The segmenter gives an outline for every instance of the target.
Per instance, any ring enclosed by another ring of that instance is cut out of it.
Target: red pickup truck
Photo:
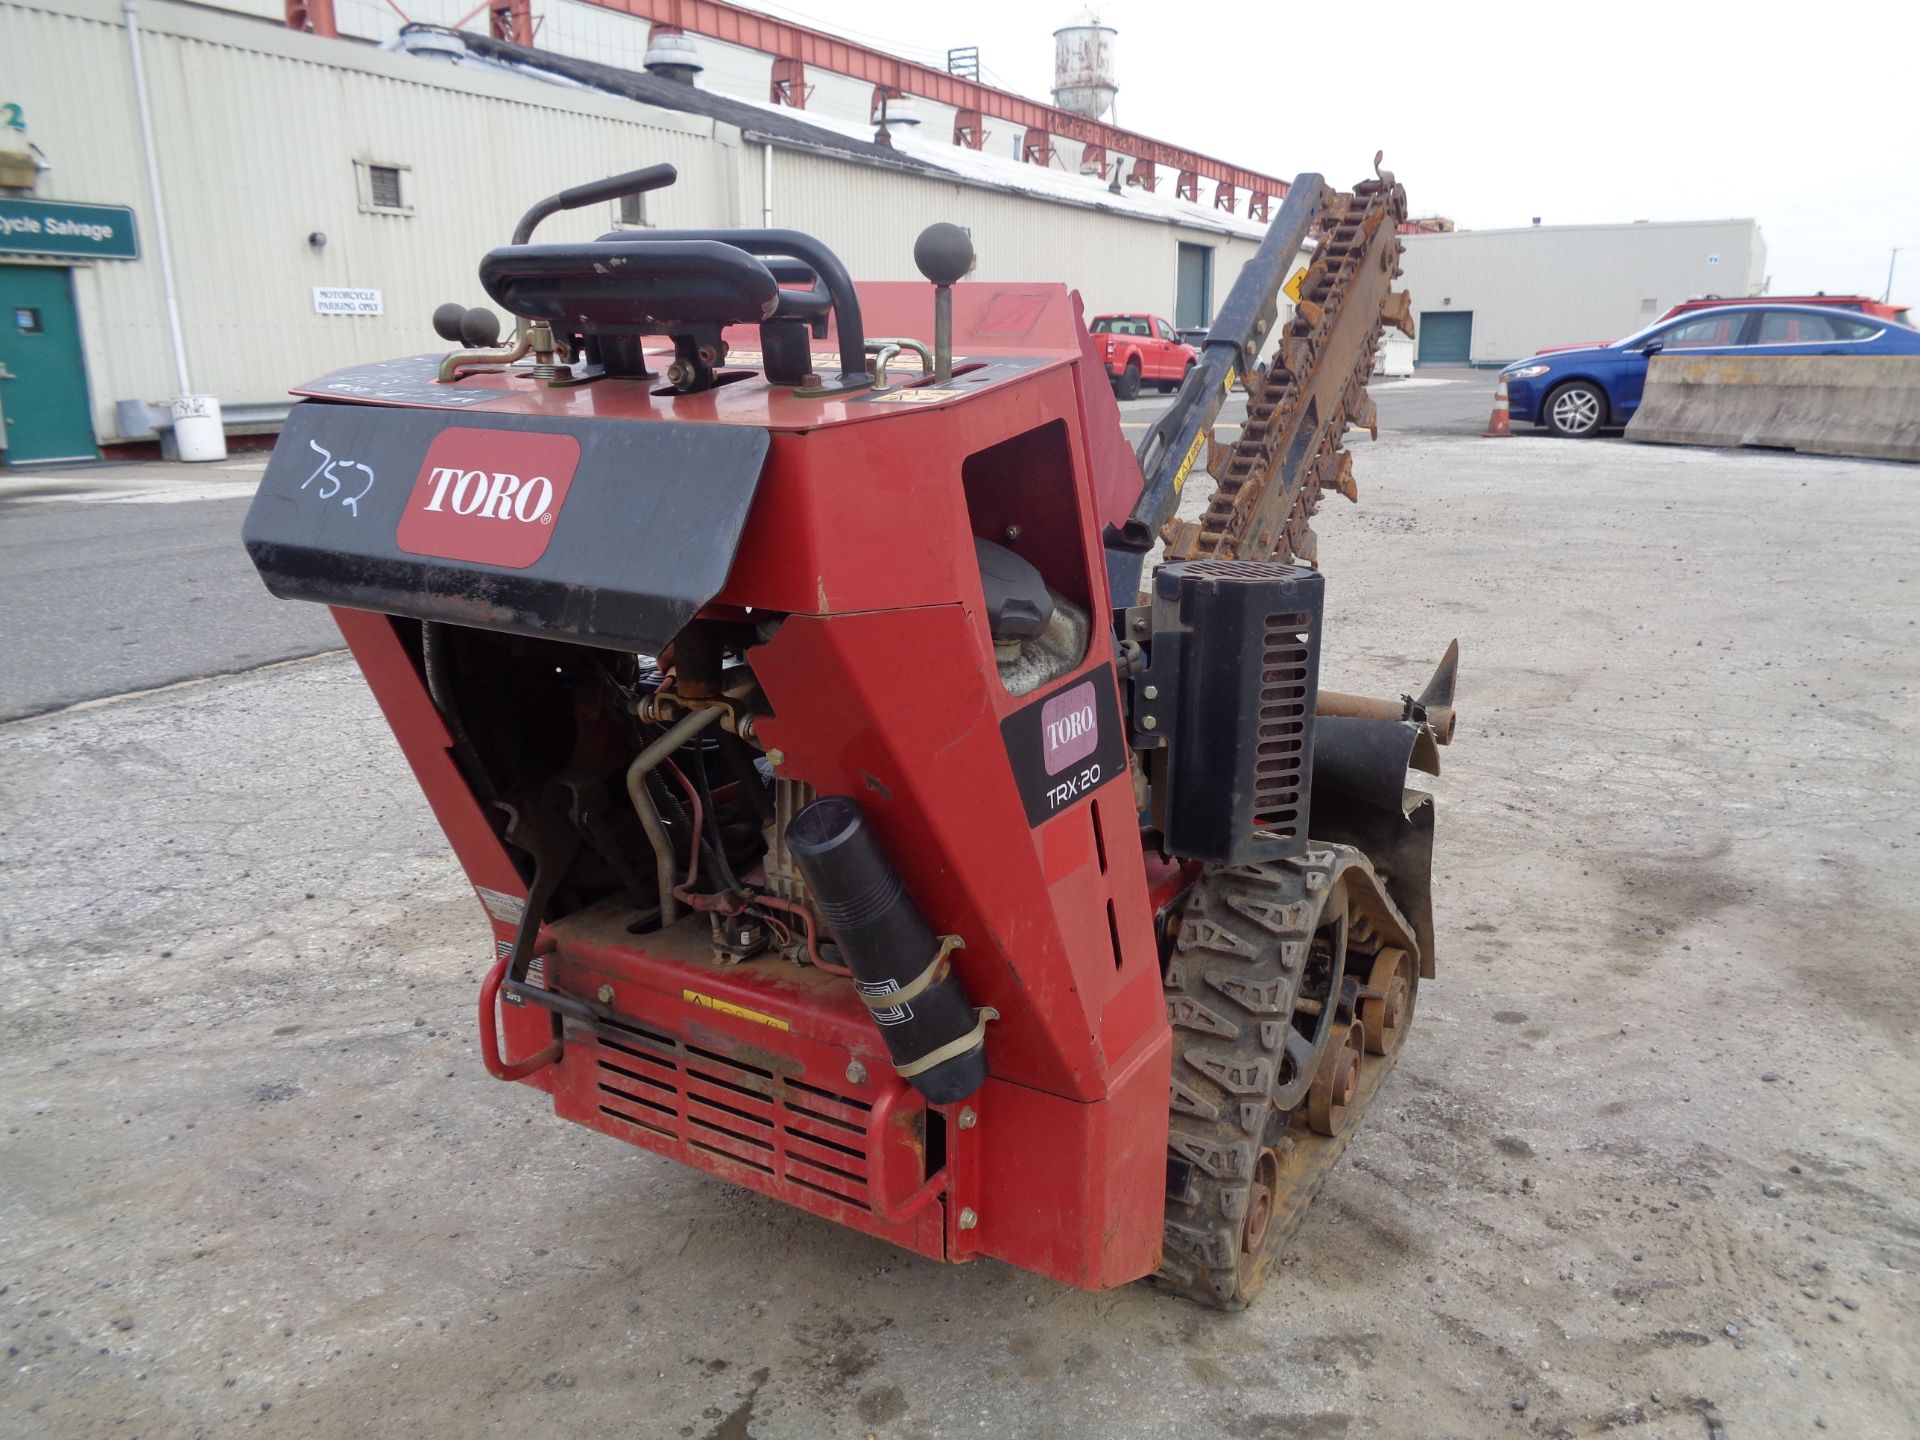
[[[1102,315],[1093,319],[1089,330],[1101,353],[1117,396],[1123,400],[1137,397],[1143,380],[1167,392],[1176,389],[1198,358],[1194,348],[1182,343],[1172,327],[1161,317],[1143,313]]]

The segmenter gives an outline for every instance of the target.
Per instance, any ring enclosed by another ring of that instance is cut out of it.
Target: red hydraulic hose
[[[675,762],[669,759],[662,762],[662,767],[670,772],[686,793],[690,808],[692,824],[692,843],[688,875],[684,885],[690,890],[697,882],[703,821],[703,812],[698,793],[688,778]]]

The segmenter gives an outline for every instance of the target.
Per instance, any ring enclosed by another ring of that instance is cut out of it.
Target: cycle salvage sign
[[[0,197],[0,255],[97,259],[138,260],[139,248],[134,212],[128,207]]]

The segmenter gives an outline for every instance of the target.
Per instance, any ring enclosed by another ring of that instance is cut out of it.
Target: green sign
[[[0,256],[9,255],[133,260],[140,258],[134,213],[127,207],[0,197]]]

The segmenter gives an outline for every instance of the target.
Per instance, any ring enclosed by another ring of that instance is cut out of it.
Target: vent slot
[[[1313,617],[1305,613],[1271,614],[1266,617],[1262,651],[1263,668],[1257,713],[1253,793],[1256,829],[1280,839],[1298,838],[1308,697],[1313,693],[1316,678],[1313,669]]]
[[[693,1153],[682,1158],[714,1157],[726,1164],[709,1167],[726,1174],[726,1165],[745,1166],[778,1182],[868,1209],[873,1143],[870,1102],[751,1064],[631,1022],[600,1019],[594,1027],[592,1084],[596,1114],[658,1142]]]
[[[601,1113],[626,1124],[671,1139],[675,1138],[672,1130],[663,1128],[659,1125],[637,1115],[624,1112],[607,1105],[603,1105],[598,1108]]]

